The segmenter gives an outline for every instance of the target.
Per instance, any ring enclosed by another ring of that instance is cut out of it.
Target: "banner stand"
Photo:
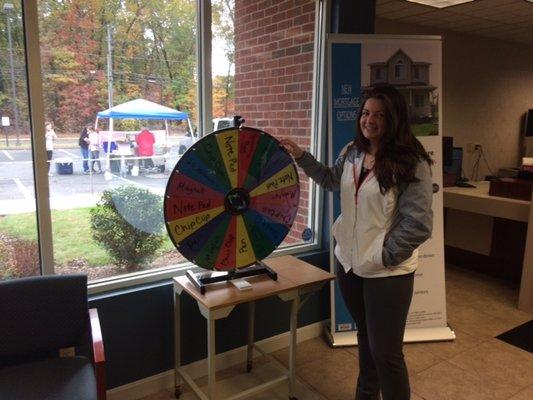
[[[330,323],[324,323],[324,333],[331,347],[340,347],[353,346],[358,344],[357,341],[356,330],[341,332],[335,332],[334,329],[331,329]]]
[[[409,329],[404,332],[404,343],[414,343],[455,340],[455,332],[448,326],[445,327],[429,328]],[[332,330],[329,323],[324,324],[324,333],[331,347],[341,347],[354,346],[358,345],[356,331],[334,332]]]
[[[403,94],[410,109],[411,128],[426,150],[435,162],[432,167],[434,220],[432,237],[419,247],[419,265],[415,274],[414,291],[404,335],[404,343],[455,340],[455,332],[447,325],[444,267],[443,195],[442,190],[442,57],[441,40],[440,36],[354,35],[335,34],[328,37],[328,162],[332,165],[343,147],[353,140],[356,131],[357,117],[365,88],[382,83],[393,85]],[[331,286],[331,322],[325,326],[325,335],[332,347],[357,345],[356,326],[344,303],[337,284],[333,282]],[[340,201],[338,193],[329,193],[329,220],[332,225],[340,211]],[[330,272],[335,273],[334,252],[334,238],[330,235]]]

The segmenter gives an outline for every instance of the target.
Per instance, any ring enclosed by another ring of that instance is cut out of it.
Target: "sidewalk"
[[[79,194],[75,195],[70,195],[50,198],[50,204],[51,208],[56,210],[89,207],[95,205],[101,197],[101,194]],[[0,215],[16,214],[30,212],[35,212],[36,208],[35,199],[28,199],[0,200]]]

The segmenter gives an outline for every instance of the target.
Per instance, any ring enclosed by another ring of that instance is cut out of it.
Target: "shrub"
[[[91,227],[93,239],[106,250],[117,264],[125,266],[128,271],[140,270],[141,265],[151,260],[158,248],[162,245],[164,238],[162,233],[164,225],[162,207],[162,198],[145,189],[132,186],[122,186],[115,189],[104,191],[98,204],[90,211],[91,217]]]
[[[6,279],[24,277],[39,275],[40,273],[39,250],[36,242],[21,239],[2,236],[0,243],[0,279]]]

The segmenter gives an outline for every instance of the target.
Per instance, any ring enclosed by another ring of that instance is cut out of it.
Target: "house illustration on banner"
[[[437,113],[438,107],[437,100],[438,96],[433,93],[438,87],[429,84],[430,69],[431,63],[419,61],[413,61],[402,49],[398,49],[386,62],[379,62],[369,63],[370,71],[370,86],[387,83],[396,87],[405,97],[410,108],[410,114],[412,119],[416,121],[426,120],[429,121],[437,118]]]

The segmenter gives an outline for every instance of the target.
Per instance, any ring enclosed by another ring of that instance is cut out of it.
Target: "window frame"
[[[50,275],[55,273],[54,269],[53,240],[48,178],[46,166],[47,160],[44,140],[34,140],[44,136],[44,112],[43,89],[41,76],[38,7],[36,0],[21,1],[25,43],[28,95],[36,202],[36,213],[41,271],[41,275]],[[323,77],[325,76],[326,40],[328,13],[327,0],[315,0],[315,15],[314,58],[312,91],[311,134],[310,152],[319,160],[323,161],[325,157],[326,123],[327,110],[325,97],[326,89]],[[211,31],[211,0],[197,0],[197,26],[198,30],[197,45],[198,87],[198,124],[200,137],[211,130],[212,118]],[[90,295],[163,280],[183,274],[195,266],[190,263],[184,263],[121,275],[90,282],[88,286]],[[273,254],[279,255],[301,253],[320,249],[322,240],[322,219],[319,212],[323,203],[323,192],[312,180],[309,187],[308,225],[314,230],[313,241],[289,246],[276,250]]]

